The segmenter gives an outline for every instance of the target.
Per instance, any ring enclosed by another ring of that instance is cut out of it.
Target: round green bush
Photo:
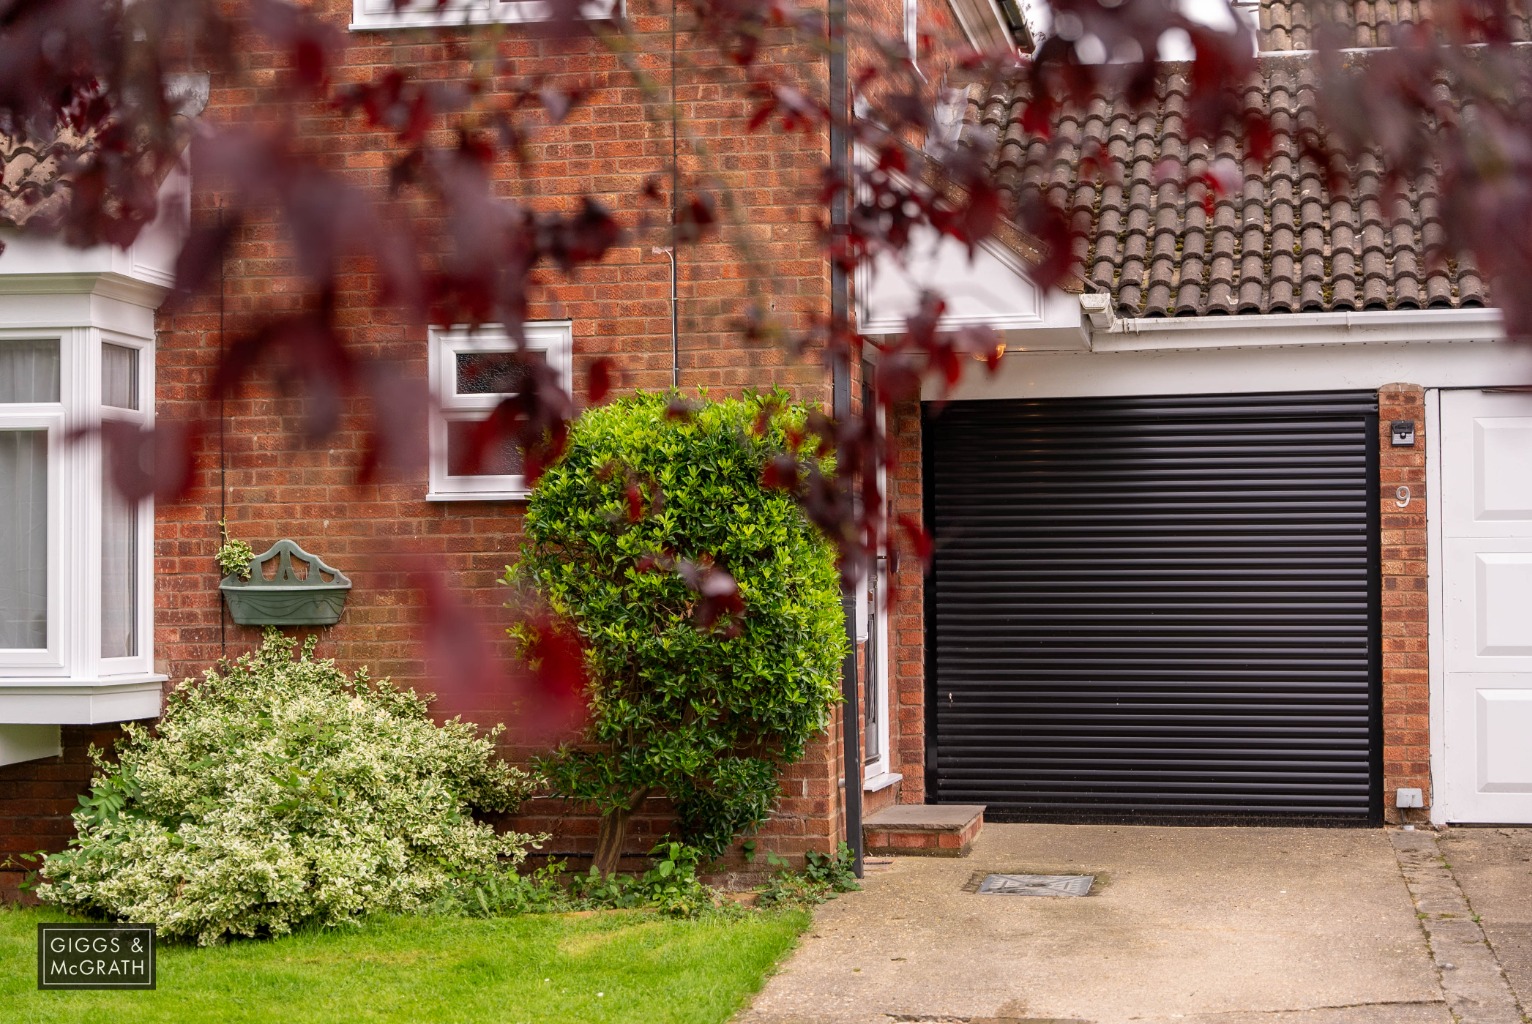
[[[590,715],[582,743],[567,745],[537,766],[560,794],[592,805],[603,815],[596,866],[614,869],[628,817],[650,793],[667,795],[675,807],[677,837],[711,858],[766,819],[778,794],[780,773],[828,723],[846,646],[834,552],[787,492],[761,486],[765,465],[788,450],[789,431],[801,433],[805,415],[773,394],[702,403],[677,416],[672,395],[640,395],[585,412],[572,428],[565,456],[542,476],[528,502],[520,562],[507,570],[507,582],[532,587],[555,613],[574,622],[587,649]],[[724,571],[736,582],[738,603],[732,601]]]
[[[78,835],[69,848],[45,859],[37,892],[43,900],[70,911],[157,924],[161,935],[212,944],[228,936],[277,935],[305,922],[329,926],[369,913],[415,911],[447,894],[458,879],[502,870],[520,861],[532,837],[500,834],[471,816],[472,809],[511,810],[527,795],[528,777],[494,757],[492,738],[456,719],[438,727],[429,717],[427,700],[360,672],[350,679],[329,660],[314,660],[312,639],[293,658],[294,641],[272,629],[259,649],[174,690],[154,731],[129,723],[114,765],[95,752],[99,773],[74,816]]]

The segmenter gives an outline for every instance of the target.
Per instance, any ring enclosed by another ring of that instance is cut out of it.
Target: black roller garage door
[[[1377,819],[1378,542],[1376,397],[1368,392],[953,403],[925,420],[928,515],[937,543],[928,593],[928,790],[939,803],[985,803],[992,820],[1199,820],[1296,818],[1363,822]]]

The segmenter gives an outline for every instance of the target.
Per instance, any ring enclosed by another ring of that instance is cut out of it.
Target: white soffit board
[[[0,766],[55,756],[61,754],[61,735],[59,725],[0,725]]]

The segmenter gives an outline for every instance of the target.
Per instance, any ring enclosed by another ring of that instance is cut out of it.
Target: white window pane
[[[56,339],[30,339],[26,340],[0,340],[0,403],[56,402],[60,400],[60,359],[59,344]]]
[[[21,649],[42,649],[47,647],[47,537],[48,447],[46,430],[0,430],[0,648]]]
[[[137,635],[138,605],[138,547],[137,540],[139,505],[125,501],[108,480],[104,482],[102,554],[101,657],[132,657],[138,653]]]
[[[105,406],[131,410],[139,410],[138,367],[138,351],[132,348],[110,344],[102,344],[102,401]]]

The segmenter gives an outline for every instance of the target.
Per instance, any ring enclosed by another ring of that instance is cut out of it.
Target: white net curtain
[[[30,422],[21,407],[60,402],[60,352],[57,340],[0,340],[0,648],[35,649],[47,647],[48,529],[48,431],[45,424]],[[6,416],[6,405],[15,408],[20,415]]]

